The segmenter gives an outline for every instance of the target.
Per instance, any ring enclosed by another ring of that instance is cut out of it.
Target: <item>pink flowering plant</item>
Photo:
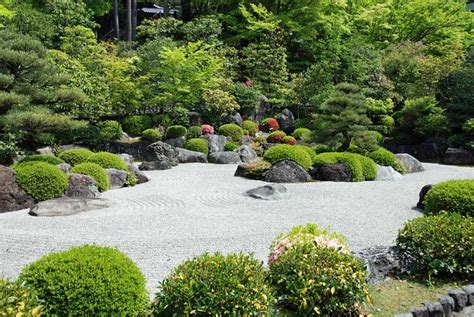
[[[206,125],[202,125],[201,127],[203,135],[214,134],[214,129],[211,125],[205,124]]]

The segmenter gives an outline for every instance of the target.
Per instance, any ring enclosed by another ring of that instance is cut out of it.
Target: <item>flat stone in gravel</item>
[[[91,177],[87,175],[77,174],[73,173],[69,175],[69,184],[65,196],[70,197],[85,197],[92,198],[99,197],[100,193],[98,189],[96,181]]]
[[[82,212],[101,209],[110,207],[112,205],[111,202],[106,199],[99,198],[71,197],[63,197],[38,203],[37,205],[30,209],[29,214],[33,216],[42,217],[48,217],[69,216],[77,214]]]
[[[420,172],[424,171],[424,167],[423,167],[422,163],[412,156],[406,153],[398,153],[400,154],[395,154],[395,155],[402,163],[405,166],[407,174],[408,173]]]
[[[238,153],[229,151],[225,151],[227,152],[217,152],[211,153],[208,157],[209,162],[211,163],[218,164],[237,164],[242,162]]]
[[[177,152],[178,150],[178,155],[179,163],[206,163],[209,161],[208,160],[205,154],[200,152],[194,151],[189,150],[181,148],[176,148]]]
[[[271,184],[252,189],[247,191],[246,194],[251,197],[253,198],[265,200],[278,200],[288,198],[287,191],[286,187],[280,184]]]

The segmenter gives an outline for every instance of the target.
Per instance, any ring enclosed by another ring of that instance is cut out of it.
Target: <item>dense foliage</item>
[[[91,177],[96,181],[98,189],[102,192],[109,190],[110,183],[108,175],[104,168],[99,165],[95,163],[91,163],[85,162],[86,163],[81,163],[75,166],[71,169],[71,173],[75,173],[80,174],[87,175]]]
[[[60,158],[50,155],[40,154],[36,154],[34,155],[27,156],[22,159],[18,161],[18,163],[33,162],[39,161],[41,162],[45,162],[53,165],[57,165],[66,162]]]
[[[93,152],[87,149],[81,149],[83,148],[79,149],[74,149],[66,150],[60,153],[59,153],[58,157],[64,161],[72,166],[75,166],[79,164],[84,163],[94,154]]]
[[[272,147],[265,152],[263,159],[268,162],[272,164],[276,164],[282,161],[289,160],[293,161],[297,163],[305,169],[309,169],[312,165],[312,160],[310,155],[304,148],[283,144]]]
[[[126,171],[128,171],[128,167],[124,160],[120,157],[112,153],[106,152],[100,152],[94,154],[88,158],[87,162],[91,163],[95,163],[105,169],[111,168]]]
[[[206,155],[207,156],[209,152],[209,145],[207,140],[200,138],[192,138],[194,139],[187,140],[185,144],[184,143],[184,148],[193,151],[200,152]]]
[[[424,201],[424,208],[427,213],[435,214],[444,211],[452,213],[457,213],[468,216],[474,216],[474,180],[470,179],[465,180],[451,180],[434,185],[428,192]]]
[[[226,125],[222,125],[219,129],[219,134],[226,136],[229,140],[235,142],[240,143],[243,135],[243,131],[241,127],[235,124],[224,124]]]
[[[377,167],[374,161],[371,159],[358,154],[345,152],[323,152],[325,153],[318,154],[313,162],[315,167],[319,167],[326,164],[346,164],[350,167],[352,174],[352,180],[355,182],[367,180],[372,180],[376,178],[377,172]]]
[[[22,283],[11,281],[0,277],[0,316],[14,316],[37,317],[41,315],[41,308],[37,298],[30,289],[29,289],[20,284]]]

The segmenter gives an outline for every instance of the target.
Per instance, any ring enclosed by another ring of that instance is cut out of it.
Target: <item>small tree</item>
[[[335,87],[336,89],[329,98],[319,108],[315,117],[315,134],[318,141],[323,142],[331,143],[335,145],[339,145],[338,151],[344,151],[350,146],[352,138],[355,132],[366,131],[371,123],[367,113],[368,107],[366,100],[359,87],[355,85],[346,83],[341,83]]]

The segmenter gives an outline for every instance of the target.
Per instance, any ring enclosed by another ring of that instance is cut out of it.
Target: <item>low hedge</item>
[[[162,136],[160,131],[156,129],[147,129],[142,132],[142,139],[153,143],[156,142],[160,141],[162,140]]]
[[[474,273],[474,218],[470,217],[465,217],[455,213],[439,213],[441,214],[427,216],[415,219],[410,221],[405,224],[404,228],[400,230],[397,240],[397,245],[406,261],[411,264],[414,273],[425,274],[429,276],[434,275],[443,275],[451,277],[453,273],[471,275]]]
[[[99,165],[105,169],[111,168],[121,170],[128,171],[128,167],[126,163],[123,159],[116,155],[108,152],[98,152],[88,158],[87,162],[91,163],[95,163]]]
[[[194,139],[187,140],[184,145],[184,148],[189,150],[203,153],[208,156],[209,150],[209,145],[207,140],[206,139],[198,138],[192,138]]]
[[[239,126],[235,124],[223,124],[219,129],[218,133],[225,136],[231,141],[238,143],[240,143],[242,139],[243,135],[243,129]]]
[[[145,278],[134,262],[118,250],[106,247],[85,245],[87,246],[75,247],[63,252],[52,253],[25,267],[19,276],[19,280],[34,290],[42,304],[43,313],[47,316],[54,315],[63,316],[67,311],[67,315],[78,316],[137,316],[145,314],[148,304],[148,295],[145,285]]]
[[[248,131],[250,136],[255,136],[255,135],[259,130],[258,124],[250,120],[244,120],[243,123],[242,127],[243,129]]]
[[[122,123],[122,127],[124,131],[131,135],[135,136],[139,136],[143,133],[142,132],[153,127],[153,119],[151,116],[145,115],[134,115],[125,118]]]
[[[405,171],[403,166],[399,161],[395,155],[395,154],[388,150],[383,148],[380,148],[368,154],[369,159],[370,158],[378,164],[384,166],[390,166],[400,173],[404,173]]]
[[[377,173],[377,167],[375,163],[370,159],[358,154],[345,152],[325,152],[317,155],[314,161],[314,166],[318,168],[323,165],[328,164],[346,164],[350,167],[352,174],[352,181],[357,182],[367,180],[372,180],[376,177]]]
[[[108,175],[104,168],[99,165],[95,163],[83,163],[77,165],[71,169],[71,173],[75,173],[80,174],[87,175],[91,177],[96,181],[98,188],[102,192],[106,191],[110,188],[110,183]]]
[[[66,150],[60,153],[58,156],[67,163],[73,166],[86,162],[93,154],[95,153],[87,149],[69,149],[71,150]]]
[[[263,159],[267,161],[273,165],[285,160],[291,160],[297,163],[305,169],[307,170],[311,167],[312,163],[311,157],[306,150],[301,147],[283,144],[281,145],[273,146],[264,153]]]
[[[424,201],[425,212],[432,214],[438,213],[444,210],[444,211],[458,213],[469,216],[474,216],[474,179],[468,179],[464,180],[451,180],[434,185],[428,192]]]
[[[18,161],[18,163],[35,162],[43,162],[55,165],[61,164],[65,162],[64,160],[55,156],[42,154],[37,154],[33,155],[27,156],[22,159]]]
[[[186,261],[174,269],[172,273],[160,284],[153,310],[155,316],[188,316],[196,314],[206,316],[252,316],[269,315],[272,303],[272,296],[270,288],[265,282],[265,272],[261,262],[250,256],[241,253],[224,255],[217,253],[213,254],[205,254]]]
[[[69,184],[67,175],[55,166],[48,163],[37,161],[33,161],[14,165],[13,168],[16,172],[16,181],[23,190],[37,201],[39,202],[60,197],[64,194]]]
[[[166,139],[172,139],[186,136],[187,132],[187,128],[181,125],[174,125],[169,127],[168,127],[166,131]]]

